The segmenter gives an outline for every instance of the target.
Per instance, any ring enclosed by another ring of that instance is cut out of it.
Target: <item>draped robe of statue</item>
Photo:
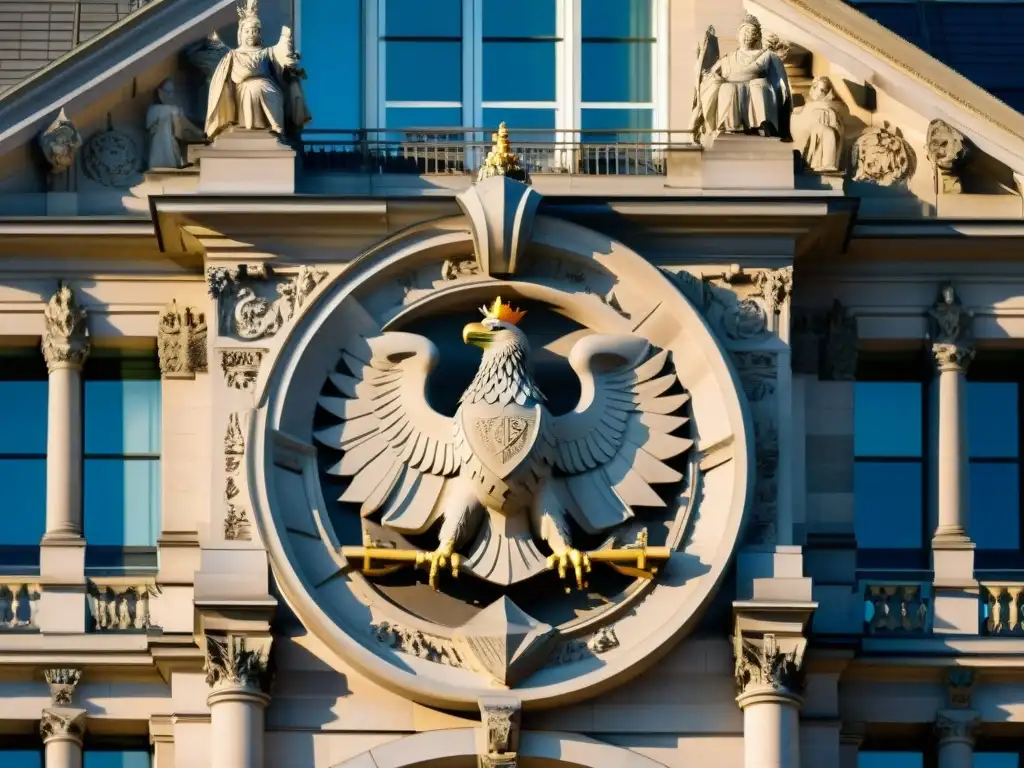
[[[725,132],[743,132],[760,128],[765,124],[770,124],[776,135],[784,133],[786,125],[783,119],[790,95],[788,79],[783,63],[773,51],[767,49],[734,51],[719,60],[700,84],[701,109],[715,130]]]
[[[248,129],[267,129],[282,135],[289,126],[298,129],[310,121],[310,117],[298,78],[294,73],[296,58],[291,48],[291,35],[286,31],[277,45],[270,47],[241,47],[228,51],[211,77],[205,134],[211,139],[231,125],[236,125]]]

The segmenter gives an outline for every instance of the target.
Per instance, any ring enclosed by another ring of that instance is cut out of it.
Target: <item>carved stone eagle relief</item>
[[[343,452],[340,461],[326,471],[350,480],[339,501],[360,505],[362,516],[379,516],[382,525],[404,535],[419,535],[438,528],[438,547],[430,552],[344,547],[351,561],[361,557],[370,573],[370,561],[428,566],[431,585],[437,588],[440,573],[465,571],[497,585],[514,585],[552,567],[582,590],[592,561],[605,562],[625,574],[650,577],[646,561],[668,558],[667,548],[647,548],[645,537],[634,546],[617,549],[609,542],[598,550],[584,553],[574,546],[570,519],[586,534],[607,534],[633,517],[634,506],[665,507],[652,485],[678,482],[682,475],[667,463],[687,452],[693,441],[672,434],[688,421],[682,413],[690,396],[678,391],[677,376],[667,351],[653,352],[647,340],[633,335],[590,335],[574,344],[568,362],[579,377],[581,396],[573,411],[553,417],[534,379],[530,345],[518,324],[525,314],[498,299],[482,310],[484,318],[463,328],[462,342],[480,347],[483,356],[475,376],[461,397],[454,418],[440,414],[427,402],[427,382],[439,359],[438,348],[425,336],[390,331],[341,351],[350,375],[335,372],[330,379],[343,397],[321,396],[319,404],[341,421],[315,434],[320,443]]]

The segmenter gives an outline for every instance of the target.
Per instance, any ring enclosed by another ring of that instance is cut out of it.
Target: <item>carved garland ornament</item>
[[[64,367],[81,368],[90,350],[86,320],[87,315],[85,309],[78,306],[72,288],[63,282],[55,294],[50,298],[44,311],[44,323],[45,327],[42,343],[42,351],[49,371]]]
[[[230,413],[224,441],[225,471],[227,475],[225,482],[225,492],[226,514],[224,526],[224,537],[228,540],[252,540],[249,511],[239,502],[240,489],[238,485],[238,479],[245,451],[245,442],[239,413]]]
[[[186,307],[182,313],[179,309],[175,300],[164,309],[159,319],[158,332],[158,351],[162,375],[170,378],[179,377],[190,377],[199,372],[207,372],[207,326],[204,314],[191,307]]]

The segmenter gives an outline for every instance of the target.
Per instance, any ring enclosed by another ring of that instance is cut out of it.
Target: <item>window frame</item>
[[[363,9],[364,30],[364,68],[365,98],[362,128],[387,129],[386,112],[387,108],[461,108],[462,126],[491,130],[497,127],[483,125],[483,109],[508,109],[512,118],[516,109],[554,109],[556,142],[568,142],[582,127],[582,109],[650,109],[652,129],[663,132],[667,120],[669,67],[668,34],[668,0],[652,0],[652,100],[648,102],[582,102],[582,0],[564,0],[556,3],[555,101],[483,101],[483,42],[493,40],[483,36],[483,0],[461,0],[462,18],[462,97],[459,102],[437,101],[390,101],[386,99],[386,38],[382,33],[385,29],[386,0],[364,0]],[[513,119],[509,130],[516,130]],[[545,36],[533,39],[549,39]]]

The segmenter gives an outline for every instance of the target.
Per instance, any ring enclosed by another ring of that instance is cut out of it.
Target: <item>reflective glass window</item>
[[[653,35],[653,13],[652,0],[582,0],[582,38],[630,39],[649,38]]]
[[[385,12],[385,27],[384,31],[387,36],[418,37],[462,37],[462,0],[430,0],[426,3],[422,0],[384,0]]]
[[[483,108],[484,126],[495,126],[504,119],[510,126],[510,140],[513,144],[550,143],[555,142],[555,109],[510,108]],[[523,147],[513,146],[513,151],[522,154]]]
[[[84,417],[84,462],[83,517],[84,533],[89,545],[126,547],[150,547],[155,545],[160,525],[161,383],[154,360],[145,359],[101,360],[87,364],[83,403]]]
[[[865,549],[916,549],[923,546],[923,483],[921,462],[890,462],[857,460],[854,469],[854,489],[855,533],[858,546]]]
[[[1019,768],[1020,764],[1020,759],[1018,753],[976,752],[972,758],[972,768]]]
[[[1018,407],[1018,384],[1011,382],[969,381],[968,386],[968,427],[970,458],[1016,458],[1019,450],[1018,427],[1019,420]]]
[[[0,750],[0,766],[7,768],[42,768],[43,764],[43,756],[41,751],[37,750]]]
[[[45,530],[48,385],[46,368],[40,352],[0,356],[0,422],[5,426],[0,432],[0,485],[4,490],[5,526],[0,546],[26,549],[20,553],[4,552],[2,566],[38,561],[37,547]],[[27,548],[32,548],[31,557]]]
[[[484,38],[554,37],[557,33],[556,8],[556,0],[518,0],[513,4],[509,4],[507,0],[482,0],[482,30]]]
[[[386,59],[386,101],[437,101],[460,102],[462,98],[462,43],[458,41],[418,40],[389,40],[385,43]]]
[[[922,384],[918,382],[886,382],[858,381],[855,385],[854,424],[854,454],[859,457],[920,457],[923,443],[922,414]]]
[[[589,41],[582,42],[582,98],[584,102],[650,102],[653,96],[652,89],[653,42]]]
[[[335,129],[356,129],[362,127],[364,64],[363,32],[361,0],[302,0],[301,12],[300,66],[314,75],[303,81],[303,88],[313,119],[308,128]]]
[[[646,142],[647,133],[652,127],[652,115],[650,110],[642,109],[585,109],[582,112],[583,141],[592,143],[613,142]]]
[[[555,75],[556,41],[513,40],[483,41],[483,101],[554,101],[556,97],[556,80]]]
[[[145,750],[108,750],[98,751],[86,750],[83,754],[83,768],[150,768],[152,762],[150,753]]]
[[[882,751],[874,752],[861,751],[858,755],[858,768],[923,768],[924,764],[923,754],[914,752],[886,752]]]
[[[978,549],[993,550],[1018,550],[1020,541],[1019,466],[1015,463],[971,461],[969,482],[970,494],[970,534]]]

